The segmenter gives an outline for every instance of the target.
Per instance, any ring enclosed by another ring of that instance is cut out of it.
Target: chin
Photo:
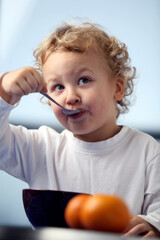
[[[92,132],[84,131],[80,130],[82,131],[76,130],[78,131],[74,131],[68,130],[70,131],[76,136],[80,136],[78,137],[82,136],[85,137],[86,135],[86,137],[91,134],[92,134]]]

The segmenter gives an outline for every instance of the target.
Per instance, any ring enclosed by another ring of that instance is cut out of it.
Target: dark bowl
[[[64,211],[67,204],[70,199],[81,193],[63,191],[43,190],[24,189],[23,192],[23,202],[25,211],[28,218],[30,222],[35,228],[40,227],[61,227],[66,228],[68,227],[65,221],[64,216]]]

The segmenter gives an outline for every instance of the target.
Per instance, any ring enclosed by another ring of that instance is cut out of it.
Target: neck
[[[118,133],[119,133],[122,127],[117,125],[113,128],[108,130],[107,129],[104,133],[104,129],[96,131],[91,133],[85,134],[80,135],[74,134],[75,137],[83,141],[90,142],[97,142],[106,140],[114,136]]]

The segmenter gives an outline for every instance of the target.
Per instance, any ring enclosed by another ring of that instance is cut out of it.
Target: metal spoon
[[[63,109],[63,112],[67,115],[74,115],[80,112],[80,110],[70,110],[65,108],[58,103],[47,94],[41,91],[40,92],[40,93],[56,104]]]

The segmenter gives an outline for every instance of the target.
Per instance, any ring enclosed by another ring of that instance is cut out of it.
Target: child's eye
[[[89,81],[89,79],[87,78],[81,78],[79,81],[79,85],[83,85],[88,83]]]
[[[54,88],[55,91],[60,91],[64,89],[64,86],[62,85],[56,85]]]

